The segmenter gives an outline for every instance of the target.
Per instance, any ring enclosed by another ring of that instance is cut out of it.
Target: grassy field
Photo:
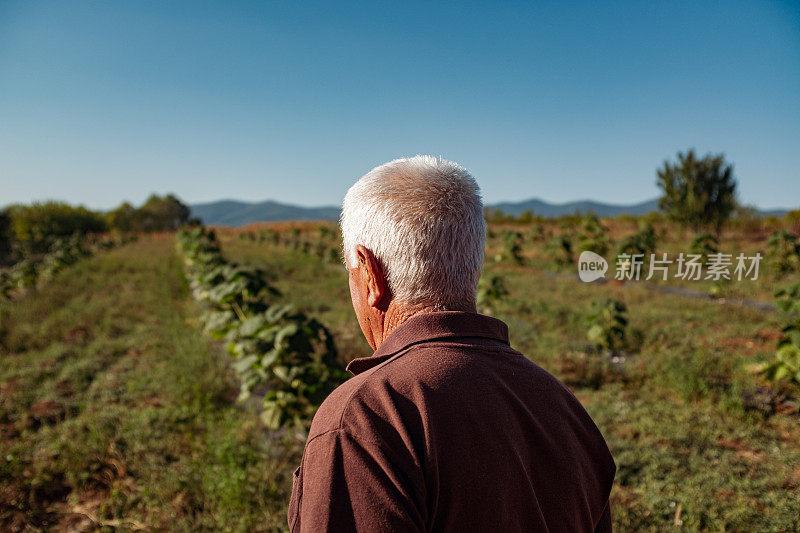
[[[36,294],[0,304],[0,432],[0,530],[92,530],[103,527],[131,530],[277,530],[283,527],[288,484],[301,450],[296,439],[274,434],[267,439],[254,414],[232,403],[239,389],[224,357],[198,332],[192,321],[198,311],[189,300],[172,239],[140,242],[82,262],[58,276]]]
[[[171,239],[145,240],[84,261],[62,273],[36,293],[0,305],[0,478],[0,529],[139,529],[263,531],[282,530],[293,471],[302,453],[302,436],[264,430],[252,408],[235,405],[237,385],[222,349],[200,333],[196,319],[201,310],[190,300]],[[655,292],[643,284],[583,284],[567,275],[550,275],[537,259],[541,250],[531,245],[524,267],[488,260],[486,270],[504,276],[510,295],[494,306],[493,314],[509,324],[513,346],[567,383],[590,412],[607,439],[619,468],[612,495],[617,530],[797,531],[800,527],[800,420],[789,404],[775,402],[774,409],[756,409],[747,398],[778,393],[747,368],[772,356],[782,323],[779,314]],[[344,268],[290,247],[239,239],[234,232],[222,232],[223,250],[228,259],[264,268],[286,300],[321,320],[332,329],[343,361],[370,354],[353,315]],[[586,319],[592,300],[606,296],[625,302],[638,346],[613,365],[586,350]],[[757,288],[741,288],[749,296],[763,299],[778,283],[766,278]]]
[[[744,399],[768,390],[758,377],[747,371],[748,366],[771,358],[782,324],[779,315],[702,298],[689,298],[655,292],[644,283],[598,285],[581,283],[573,276],[548,274],[535,259],[541,250],[527,248],[528,266],[514,266],[487,260],[486,271],[502,275],[511,294],[497,305],[493,314],[510,325],[511,345],[570,385],[602,430],[617,461],[618,473],[613,492],[614,520],[617,530],[658,530],[679,526],[686,530],[794,531],[800,529],[800,420],[795,412],[771,414],[751,407]],[[346,273],[340,265],[326,264],[301,251],[244,241],[230,234],[222,243],[229,259],[268,269],[279,288],[302,308],[316,314],[333,327],[345,361],[369,353],[355,322],[348,298]],[[640,349],[627,357],[620,369],[586,354],[586,319],[592,300],[602,297],[614,298],[628,305],[631,329],[642,339]],[[742,283],[738,290],[752,298],[773,292],[776,281],[765,275],[755,289]],[[672,242],[669,247],[677,250],[689,243]]]

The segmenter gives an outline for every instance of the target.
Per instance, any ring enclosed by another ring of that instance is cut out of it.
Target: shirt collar
[[[505,323],[495,318],[475,313],[460,311],[442,311],[440,312],[421,313],[413,316],[399,326],[387,336],[372,356],[364,357],[355,359],[347,365],[347,370],[356,375],[370,369],[387,360],[397,353],[411,345],[445,338],[466,337],[480,337],[495,340],[509,345],[508,328]]]

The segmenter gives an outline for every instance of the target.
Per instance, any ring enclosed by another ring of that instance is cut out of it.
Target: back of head
[[[341,217],[344,258],[348,267],[353,268],[356,262],[355,247],[360,244],[371,250],[380,263],[387,278],[392,297],[400,304],[409,309],[427,307],[436,310],[474,310],[476,289],[483,265],[486,229],[480,192],[476,182],[464,168],[450,161],[430,156],[416,156],[386,163],[373,169],[352,186],[345,196]]]

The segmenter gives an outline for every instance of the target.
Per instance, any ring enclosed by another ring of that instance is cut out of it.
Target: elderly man
[[[351,361],[347,369],[355,375],[327,398],[314,417],[300,466],[295,473],[288,518],[291,531],[500,531],[609,531],[611,527],[608,499],[616,468],[603,437],[579,402],[559,381],[509,346],[508,329],[502,321],[476,313],[475,295],[482,268],[485,240],[485,223],[478,185],[465,169],[452,162],[427,156],[392,161],[372,170],[351,187],[344,200],[341,226],[352,301],[360,327],[375,354]]]

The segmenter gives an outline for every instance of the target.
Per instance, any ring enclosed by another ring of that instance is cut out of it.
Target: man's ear
[[[366,286],[367,294],[367,302],[369,306],[377,308],[383,299],[388,293],[388,285],[382,269],[373,252],[362,245],[356,245],[356,252],[358,267],[362,272],[362,279]]]

